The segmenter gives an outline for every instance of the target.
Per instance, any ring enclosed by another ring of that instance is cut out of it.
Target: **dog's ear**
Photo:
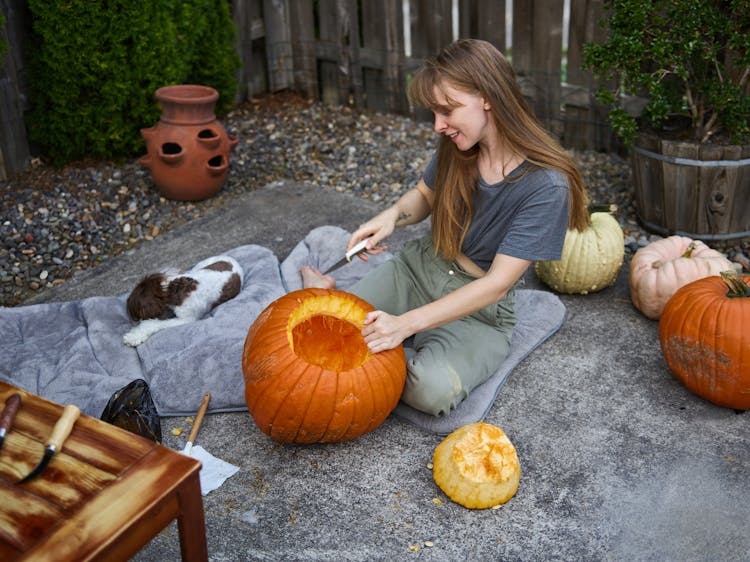
[[[132,291],[129,296],[126,303],[127,313],[132,320],[136,321],[153,318],[160,318],[164,311],[166,304],[166,299],[167,295],[163,283],[166,280],[162,274],[155,273],[145,276]]]

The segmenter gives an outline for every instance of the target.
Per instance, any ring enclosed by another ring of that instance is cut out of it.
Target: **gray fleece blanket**
[[[202,320],[158,332],[135,349],[122,344],[122,336],[133,326],[125,311],[126,295],[88,298],[77,301],[50,303],[0,309],[0,379],[61,404],[74,403],[89,415],[99,417],[112,394],[135,379],[142,378],[148,383],[158,412],[164,416],[194,414],[205,392],[211,392],[211,412],[245,410],[241,357],[246,334],[253,321],[265,307],[286,292],[301,288],[300,266],[307,264],[324,270],[343,255],[349,234],[341,228],[328,226],[315,229],[302,240],[281,264],[270,250],[257,245],[240,246],[224,253],[238,260],[244,271],[243,288],[239,295],[216,308]],[[517,313],[519,321],[513,336],[512,353],[493,378],[477,389],[450,415],[440,419],[424,415],[401,403],[394,414],[429,431],[445,434],[462,425],[483,419],[513,367],[538,345],[557,330],[564,320],[565,308],[555,295],[543,291],[517,290]],[[345,290],[372,268],[392,257],[384,252],[366,262],[356,260],[333,273],[339,288]]]

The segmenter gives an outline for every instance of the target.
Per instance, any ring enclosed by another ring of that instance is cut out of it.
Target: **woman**
[[[442,136],[437,150],[416,187],[402,196],[394,205],[359,227],[351,236],[348,248],[368,237],[368,252],[375,255],[385,248],[379,245],[397,226],[408,225],[432,216],[431,236],[409,243],[398,256],[377,268],[349,289],[378,309],[367,316],[362,333],[372,353],[387,350],[414,336],[413,353],[408,351],[408,374],[402,400],[416,409],[435,415],[446,415],[478,385],[491,377],[508,354],[514,323],[514,286],[534,260],[560,260],[567,227],[582,230],[588,225],[587,200],[581,177],[567,154],[534,119],[516,81],[513,70],[501,53],[486,41],[464,39],[451,43],[415,75],[408,92],[411,102],[433,110],[435,131]],[[334,287],[333,279],[307,266],[301,270],[305,286]]]

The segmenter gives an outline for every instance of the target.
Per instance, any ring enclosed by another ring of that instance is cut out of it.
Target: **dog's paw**
[[[147,340],[148,336],[140,331],[136,327],[128,332],[123,336],[123,343],[131,347],[136,347],[142,344]]]

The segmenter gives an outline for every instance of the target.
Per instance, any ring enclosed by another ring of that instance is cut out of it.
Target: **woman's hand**
[[[388,247],[379,243],[391,235],[397,226],[403,226],[418,223],[430,214],[433,194],[423,181],[425,180],[420,180],[416,187],[406,192],[395,204],[360,226],[351,236],[347,247],[347,251],[363,240],[369,238],[367,253],[373,255],[385,251]],[[360,257],[366,261],[367,257],[363,252]]]
[[[373,353],[388,350],[396,347],[413,334],[403,316],[394,316],[379,310],[367,313],[364,323],[365,325],[362,330],[362,334],[369,349]]]
[[[359,256],[366,261],[368,253],[374,255],[387,249],[387,245],[380,245],[379,243],[390,235],[395,228],[395,214],[393,208],[390,208],[376,216],[360,226],[352,235],[349,240],[347,247],[347,252],[359,242],[368,238],[366,253],[359,254]]]

